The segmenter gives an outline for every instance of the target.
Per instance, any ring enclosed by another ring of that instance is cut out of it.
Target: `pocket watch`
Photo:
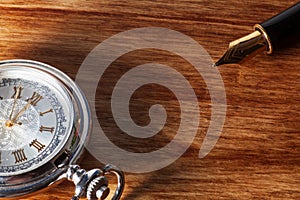
[[[9,60],[0,62],[0,198],[17,198],[21,196],[31,194],[66,179],[74,182],[75,186],[75,191],[72,200],[77,200],[82,197],[86,197],[90,200],[99,199],[105,199],[109,193],[108,181],[106,175],[113,172],[117,177],[118,183],[112,199],[116,200],[120,198],[124,187],[124,176],[121,170],[111,165],[107,165],[101,169],[94,169],[87,171],[76,165],[91,132],[91,121],[90,110],[86,99],[83,93],[73,80],[62,72],[55,68],[46,64],[34,61],[26,60]]]

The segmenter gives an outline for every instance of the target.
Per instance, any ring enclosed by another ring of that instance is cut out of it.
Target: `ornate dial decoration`
[[[23,173],[32,170],[48,160],[53,152],[64,142],[67,135],[68,118],[66,118],[64,107],[57,96],[55,89],[34,81],[23,79],[4,78],[0,83],[0,152],[1,156],[0,167],[0,174],[10,174]]]

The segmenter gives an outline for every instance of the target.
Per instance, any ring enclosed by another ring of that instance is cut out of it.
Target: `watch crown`
[[[117,176],[118,180],[118,185],[112,198],[112,200],[119,200],[124,188],[124,175],[122,171],[115,167],[111,165],[106,165],[102,170],[98,169],[93,169],[89,171],[82,169],[77,165],[71,165],[68,170],[66,174],[67,178],[74,183],[76,187],[75,190],[75,194],[72,198],[72,200],[78,200],[82,197],[86,196],[88,200],[95,200],[99,199],[104,200],[108,195],[110,191],[108,187],[108,181],[105,175],[108,174],[113,173]]]
[[[102,176],[98,177],[93,180],[92,180],[87,189],[87,199],[90,200],[97,200],[99,199],[104,200],[109,194],[110,190],[108,187],[108,182],[106,177]]]

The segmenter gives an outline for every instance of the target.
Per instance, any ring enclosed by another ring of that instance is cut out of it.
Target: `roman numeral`
[[[45,146],[45,145],[41,143],[36,139],[32,141],[29,145],[31,147],[35,147],[38,151],[39,153]]]
[[[21,93],[23,89],[20,85],[19,87],[14,86],[14,94],[10,97],[16,99],[20,99],[21,97]]]
[[[54,129],[54,127],[47,127],[41,126],[39,130],[40,132],[47,131],[53,133]]]
[[[37,106],[36,105],[43,97],[39,94],[36,92],[35,92],[31,95],[33,96],[26,100],[27,101],[31,101],[31,105],[33,106]]]
[[[41,115],[39,116],[42,116],[48,113],[53,112],[53,109],[49,109],[49,110],[42,112],[38,113]]]
[[[12,154],[14,155],[15,159],[15,163],[17,163],[22,162],[27,160],[27,158],[24,152],[24,149],[18,149],[20,150],[13,151]]]

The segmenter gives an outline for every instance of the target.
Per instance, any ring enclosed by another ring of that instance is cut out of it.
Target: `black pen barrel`
[[[293,35],[300,38],[300,2],[299,2],[286,10],[271,18],[260,24],[255,26],[255,28],[261,31],[265,34],[266,39],[268,40],[269,45],[268,53],[271,54],[274,50],[278,50],[282,45],[283,47],[284,43],[288,41],[289,37],[293,36]]]

